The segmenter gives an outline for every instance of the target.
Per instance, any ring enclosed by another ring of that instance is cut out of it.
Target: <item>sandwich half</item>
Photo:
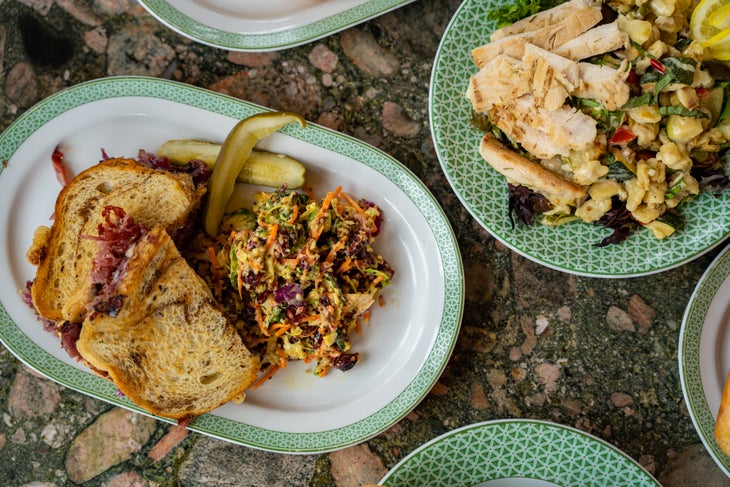
[[[102,209],[108,206],[120,207],[137,222],[149,228],[158,224],[172,232],[185,227],[195,215],[205,191],[205,186],[195,184],[189,174],[172,172],[148,167],[134,160],[118,158],[104,161],[80,173],[62,189],[55,204],[53,225],[49,228],[43,225],[36,230],[32,245],[27,254],[28,261],[37,266],[36,277],[30,290],[35,310],[46,320],[58,323],[68,322],[77,323],[83,321],[92,291],[89,276],[93,256],[96,252],[96,241],[85,236],[96,235],[99,224],[103,223]]]
[[[132,233],[126,249],[116,246],[122,256],[115,266],[102,266],[106,259],[104,245],[99,245],[101,254],[96,259],[93,274],[97,280],[93,309],[83,322],[76,347],[83,360],[100,375],[107,377],[132,401],[153,414],[180,420],[200,415],[241,396],[255,379],[260,367],[258,359],[249,352],[233,324],[229,322],[207,286],[181,255],[167,231],[161,226],[156,226],[147,231],[143,227]],[[117,217],[123,214],[118,210]]]

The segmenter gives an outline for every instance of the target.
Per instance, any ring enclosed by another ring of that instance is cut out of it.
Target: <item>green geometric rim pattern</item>
[[[606,442],[574,428],[543,421],[529,420],[498,420],[466,426],[447,433],[421,446],[398,463],[379,483],[393,487],[471,487],[491,480],[524,478],[551,482],[562,487],[660,487],[659,483],[636,462],[627,455]]]
[[[206,25],[185,15],[175,8],[166,0],[139,0],[140,4],[154,17],[173,30],[197,42],[219,48],[238,51],[268,51],[294,47],[317,40],[386,13],[416,0],[372,0],[347,10],[299,27],[277,32],[258,34],[247,34],[223,31]]]
[[[719,289],[730,274],[730,247],[726,247],[710,264],[697,284],[686,309],[680,333],[678,355],[681,383],[685,400],[696,430],[706,448],[717,464],[726,474],[730,477],[730,457],[721,450],[714,437],[715,417],[707,402],[701,376],[701,361],[714,360],[714,356],[703,355],[700,351],[701,338],[706,316]]]
[[[308,124],[308,129],[289,132],[287,127],[281,131],[298,139],[359,161],[386,177],[408,196],[422,213],[431,230],[440,255],[444,280],[445,300],[443,312],[433,347],[416,377],[401,393],[379,411],[351,425],[316,433],[290,433],[273,431],[244,424],[209,414],[196,418],[189,429],[237,443],[266,450],[293,453],[316,453],[342,448],[365,441],[392,426],[414,408],[435,384],[453,351],[462,318],[464,298],[464,277],[461,257],[453,231],[441,207],[423,183],[402,164],[380,150],[354,138],[314,124]],[[26,139],[47,122],[67,111],[84,104],[111,98],[132,96],[163,99],[238,119],[266,110],[260,106],[189,85],[160,79],[133,76],[108,78],[86,82],[56,93],[28,110],[0,135],[0,160],[8,160]],[[63,385],[114,404],[147,414],[125,398],[120,398],[112,384],[92,374],[63,363],[32,342],[10,318],[4,306],[0,305],[0,341],[15,355],[27,365]]]
[[[444,34],[434,62],[429,99],[432,134],[442,168],[453,189],[472,216],[491,234],[511,249],[532,260],[552,268],[575,274],[599,277],[631,277],[664,271],[695,259],[720,243],[730,234],[730,192],[726,191],[716,196],[704,194],[682,208],[682,213],[687,222],[685,228],[666,239],[658,240],[646,229],[641,229],[621,244],[599,248],[593,246],[611,233],[597,226],[576,222],[553,228],[538,224],[511,228],[507,207],[507,186],[504,178],[489,166],[479,155],[480,132],[470,124],[471,106],[465,95],[470,76],[476,72],[470,53],[471,49],[487,42],[495,24],[485,20],[488,11],[506,4],[509,0],[466,0],[456,12]]]

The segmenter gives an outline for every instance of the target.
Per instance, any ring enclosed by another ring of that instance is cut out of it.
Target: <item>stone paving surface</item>
[[[296,111],[311,120],[369,142],[399,159],[430,188],[448,215],[458,239],[464,263],[466,286],[464,320],[454,356],[436,386],[415,410],[383,434],[359,445],[322,455],[286,455],[264,452],[214,439],[103,403],[39,377],[0,346],[0,485],[34,487],[75,485],[114,487],[171,486],[324,486],[353,487],[376,482],[397,462],[422,443],[456,427],[490,419],[516,417],[551,420],[587,431],[628,452],[667,487],[730,485],[704,449],[688,415],[680,387],[676,347],[684,306],[704,269],[718,251],[658,277],[603,280],[571,276],[535,265],[497,243],[471,218],[451,190],[439,166],[428,129],[428,91],[430,72],[440,37],[459,4],[458,0],[422,0],[312,44],[278,52],[242,53],[220,50],[189,41],[161,25],[133,0],[0,0],[0,131],[35,103],[64,87],[103,76],[140,74],[182,81],[281,110]]]

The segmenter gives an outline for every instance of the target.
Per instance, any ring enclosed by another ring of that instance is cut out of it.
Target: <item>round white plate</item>
[[[623,243],[600,248],[593,246],[612,232],[596,225],[574,222],[556,228],[537,224],[512,228],[508,215],[507,184],[504,177],[491,168],[479,155],[479,145],[483,134],[471,124],[471,104],[465,95],[470,76],[476,72],[470,53],[471,49],[487,42],[495,24],[486,20],[488,11],[507,4],[509,0],[466,0],[456,12],[444,34],[435,59],[430,88],[430,106],[431,126],[436,148],[443,170],[453,189],[469,212],[491,234],[511,249],[540,264],[569,273],[598,277],[628,277],[645,275],[667,270],[695,259],[720,243],[730,234],[730,190],[717,195],[703,194],[680,209],[687,226],[668,238],[659,241],[647,230],[638,231]]]
[[[712,262],[699,281],[687,306],[680,332],[678,356],[681,382],[686,403],[695,428],[709,453],[721,469],[730,477],[730,457],[720,449],[714,437],[714,429],[723,389],[730,366],[730,247],[726,247]]]
[[[660,487],[659,483],[633,459],[605,441],[573,428],[549,422],[533,420],[498,420],[466,426],[449,432],[421,446],[398,463],[379,483],[391,487],[629,487]]]
[[[139,0],[140,4],[152,15],[167,26],[182,35],[204,44],[233,51],[268,51],[289,48],[317,40],[393,10],[415,0],[268,0],[264,3],[260,0]]]
[[[360,352],[361,362],[347,373],[336,371],[323,378],[314,377],[304,363],[292,363],[262,387],[249,393],[243,405],[228,404],[193,421],[191,429],[254,447],[281,452],[324,452],[364,441],[388,428],[415,407],[436,382],[454,347],[463,310],[463,271],[459,250],[447,218],[429,191],[411,172],[388,155],[356,139],[310,123],[305,130],[293,124],[261,142],[260,147],[296,157],[307,166],[307,182],[319,196],[339,185],[350,194],[376,202],[384,212],[384,223],[376,248],[396,270],[392,283],[383,293],[386,304],[373,310],[370,323],[353,340],[353,350]],[[72,175],[100,160],[102,148],[110,156],[135,157],[140,148],[154,153],[165,140],[173,138],[195,138],[221,141],[236,122],[264,108],[192,86],[152,78],[122,77],[87,82],[57,93],[21,115],[0,137],[0,160],[8,161],[0,176],[0,267],[5,273],[0,286],[0,340],[25,363],[61,384],[104,400],[137,410],[127,399],[116,396],[114,387],[68,357],[53,334],[46,332],[17,294],[36,271],[24,258],[36,226],[48,224],[60,186],[55,177],[50,158],[55,145],[60,144]],[[244,203],[259,187],[239,185],[237,200]]]

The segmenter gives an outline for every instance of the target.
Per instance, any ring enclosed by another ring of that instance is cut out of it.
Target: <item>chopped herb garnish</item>
[[[686,117],[701,118],[709,118],[709,115],[704,112],[700,110],[695,109],[691,110],[680,106],[663,106],[659,108],[659,113],[662,115],[677,115]]]

